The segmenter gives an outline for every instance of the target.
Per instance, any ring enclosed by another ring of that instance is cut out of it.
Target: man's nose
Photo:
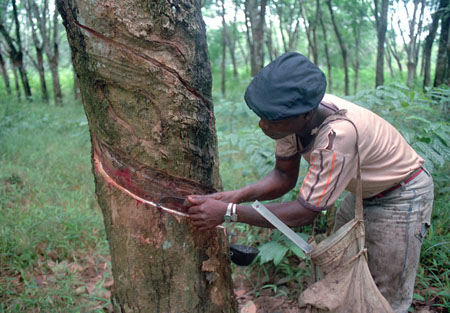
[[[261,119],[260,119],[259,123],[259,127],[263,130],[267,129],[267,124],[263,122],[265,121]]]

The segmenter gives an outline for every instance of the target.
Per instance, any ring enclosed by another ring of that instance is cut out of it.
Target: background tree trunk
[[[59,66],[59,49],[58,26],[59,22],[58,21],[58,14],[56,9],[53,16],[53,22],[51,28],[50,28],[53,34],[51,37],[51,40],[47,41],[48,45],[47,44],[46,54],[49,61],[49,65],[52,77],[53,88],[54,98],[55,104],[62,107],[63,101],[61,86],[59,78],[59,74],[58,70]]]
[[[328,92],[331,93],[333,92],[332,83],[332,71],[331,60],[330,58],[328,44],[326,27],[323,21],[322,12],[319,6],[319,11],[320,13],[319,18],[323,33],[324,38],[323,43],[324,41],[324,47],[327,65],[327,69],[328,85],[327,83]]]
[[[19,79],[19,74],[18,76],[16,65],[15,67],[13,63],[12,69],[13,67],[13,73],[15,85],[16,93],[18,99],[20,100],[21,98],[21,93]]]
[[[225,16],[226,13],[225,8],[224,0],[223,0],[219,3],[221,4],[217,3],[217,5],[220,9],[219,13],[222,19],[222,50],[221,71],[221,91],[223,96],[225,97],[226,95],[226,60],[227,38],[227,32]]]
[[[15,30],[16,38],[14,39],[10,36],[3,24],[0,24],[0,32],[3,36],[8,46],[10,58],[14,66],[19,72],[23,87],[26,98],[30,100],[32,95],[27,75],[23,61],[23,54],[21,41],[20,30],[20,25],[18,20],[18,16],[16,4],[15,0],[12,1],[13,11],[13,19],[15,26]],[[20,91],[18,96],[20,99]]]
[[[309,15],[307,10],[307,6],[300,4],[299,11],[300,9],[300,15],[304,22],[305,32],[306,32],[309,48],[312,54],[313,63],[318,65],[318,47],[316,34],[317,24],[318,24],[319,8],[320,4],[319,1],[316,1],[316,10],[314,14],[314,18]],[[298,27],[296,27],[294,34],[296,34],[296,40],[298,37]],[[295,43],[297,43],[297,39],[296,41]],[[294,50],[289,50],[292,51]]]
[[[122,1],[57,0],[58,8],[63,18],[71,48],[74,67],[79,77],[83,101],[90,129],[97,197],[103,212],[107,236],[111,251],[114,282],[112,300],[115,312],[235,312],[227,250],[226,237],[223,230],[218,228],[208,232],[199,232],[190,223],[189,219],[171,214],[135,200],[126,190],[153,204],[164,196],[183,196],[189,194],[208,193],[220,188],[214,115],[211,99],[211,75],[207,53],[205,26],[201,16],[199,0],[171,2],[163,1]],[[105,171],[101,175],[100,163]]]
[[[404,78],[403,77],[403,67],[401,62],[399,53],[396,46],[395,39],[394,37],[392,40],[387,40],[386,43],[387,48],[390,52],[391,54],[394,58],[396,62],[400,72],[400,77]]]
[[[439,6],[436,12],[432,14],[432,21],[429,32],[425,39],[424,50],[424,56],[423,54],[424,62],[424,76],[423,87],[431,86],[431,60],[432,48],[435,38],[437,30],[439,25],[439,21],[444,10],[449,5],[449,0],[439,0]]]
[[[440,35],[438,52],[436,64],[435,78],[434,83],[434,87],[440,86],[440,85],[445,83],[449,84],[450,67],[448,58],[450,57],[449,51],[449,41],[450,19],[450,11],[447,7],[447,10],[442,14],[441,19],[441,33]]]
[[[247,32],[247,39],[249,46],[250,53],[251,75],[253,77],[263,68],[264,64],[264,54],[265,40],[264,31],[266,4],[266,0],[245,0],[245,9]]]
[[[387,25],[387,17],[389,5],[389,0],[381,0],[381,11],[379,8],[378,0],[375,0],[375,12],[377,35],[378,42],[377,45],[376,70],[376,76],[375,87],[377,87],[384,84],[384,51],[386,35]]]
[[[329,9],[333,25],[334,30],[339,43],[343,60],[344,71],[345,79],[345,95],[349,95],[349,80],[348,65],[347,50],[335,19],[332,7],[331,0],[326,0]]]
[[[233,67],[233,76],[238,79],[238,74],[236,56],[236,41],[238,40],[237,35],[237,7],[235,7],[234,18],[232,25],[231,33],[234,35],[232,37],[226,23],[225,26],[226,43],[228,47]]]
[[[37,35],[34,22],[33,11],[31,7],[32,0],[26,0],[25,5],[28,21],[30,25],[32,36],[33,41],[35,46],[36,55],[36,59],[35,66],[39,74],[40,83],[42,100],[47,103],[49,100],[47,87],[45,77],[44,61],[43,52],[43,43],[41,43]]]
[[[0,51],[0,67],[6,90],[8,95],[11,95],[11,90],[9,76],[7,71],[6,64],[4,60],[2,55],[2,51]]]

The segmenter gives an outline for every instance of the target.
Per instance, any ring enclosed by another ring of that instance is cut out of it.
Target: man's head
[[[311,111],[317,107],[325,94],[326,86],[326,80],[325,76],[321,70],[304,56],[298,53],[290,52],[282,55],[262,69],[253,79],[246,91],[245,96],[245,100],[247,104],[261,119],[269,121],[275,121],[282,120],[299,116]]]

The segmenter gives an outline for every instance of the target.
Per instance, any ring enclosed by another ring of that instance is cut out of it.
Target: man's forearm
[[[300,205],[297,201],[290,201],[292,202],[275,203],[267,204],[266,207],[287,225],[291,227],[308,225],[313,222],[318,213],[309,210]],[[241,222],[257,226],[273,228],[273,226],[263,217],[250,206],[248,205],[239,205],[237,208],[238,222]]]
[[[239,202],[248,202],[258,200],[272,200],[278,198],[282,196],[290,190],[295,187],[296,180],[288,179],[281,174],[277,170],[273,170],[268,174],[260,180],[256,182],[236,190],[238,194]]]

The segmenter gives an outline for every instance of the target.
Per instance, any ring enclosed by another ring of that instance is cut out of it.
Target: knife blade
[[[308,244],[305,240],[298,235],[277,217],[274,214],[258,201],[255,201],[251,206],[262,216],[275,227],[285,235],[295,244],[307,254],[311,253],[312,246]]]
[[[185,198],[184,197],[168,196],[163,196],[156,204],[157,209],[162,207],[162,206],[182,212],[186,213],[188,211],[190,202]]]

